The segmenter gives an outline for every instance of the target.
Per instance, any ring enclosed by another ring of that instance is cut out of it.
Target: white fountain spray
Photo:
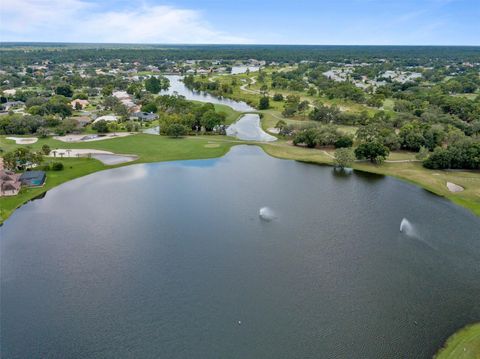
[[[415,227],[408,219],[404,218],[403,218],[400,224],[400,232],[401,232],[405,235],[422,243],[430,248],[436,251],[436,247],[435,247],[419,235],[418,231]]]
[[[403,218],[400,224],[400,232],[405,233],[405,234],[410,236],[414,234],[414,230],[412,224],[405,218]]]
[[[259,211],[259,216],[262,220],[267,221],[271,221],[275,219],[276,217],[274,212],[271,208],[267,207],[261,207]]]

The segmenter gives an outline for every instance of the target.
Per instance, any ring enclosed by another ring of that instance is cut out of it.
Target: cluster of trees
[[[5,168],[12,170],[24,170],[29,167],[39,165],[43,160],[43,156],[41,152],[32,151],[28,148],[24,147],[19,147],[12,151],[8,152],[3,155],[3,160]]]
[[[273,72],[271,75],[271,89],[281,89],[295,91],[304,91],[308,87],[308,83],[304,79],[304,69],[301,65],[298,69],[290,71],[278,72]]]
[[[167,78],[163,76],[153,76],[147,79],[146,79],[144,84],[145,86],[146,91],[147,91],[153,94],[157,94],[161,91],[163,90],[167,90],[170,86],[170,82],[169,82],[168,78]],[[132,88],[129,89],[132,90]]]
[[[333,46],[311,45],[195,45],[132,45],[107,45],[103,47],[71,44],[38,44],[12,43],[1,45],[9,51],[4,51],[0,57],[0,66],[17,66],[21,64],[28,65],[48,60],[54,63],[74,63],[80,61],[96,63],[104,63],[110,61],[119,61],[130,63],[136,61],[146,64],[156,65],[162,62],[158,59],[181,60],[195,59],[202,60],[213,60],[224,59],[243,60],[254,59],[287,63],[305,61],[323,61],[344,62],[347,58],[350,63],[374,62],[382,58],[399,65],[409,66],[422,65],[429,66],[436,65],[440,66],[467,61],[474,63],[480,61],[478,51],[475,47],[415,46]],[[28,46],[30,51],[25,51]]]
[[[353,138],[340,132],[335,125],[325,125],[323,126],[316,126],[303,129],[295,132],[293,136],[293,144],[298,145],[302,144],[309,148],[313,148],[319,146],[342,148],[351,147],[353,144]]]
[[[70,100],[66,97],[62,95],[56,95],[48,98],[37,96],[28,98],[25,104],[27,112],[32,115],[46,116],[47,115],[59,115],[62,119],[72,115],[72,108],[70,104]]]
[[[213,104],[209,103],[199,104],[186,100],[184,96],[168,95],[156,97],[155,104],[161,112],[160,121],[160,125],[161,133],[174,137],[179,137],[191,133],[197,133],[201,131],[208,133],[214,133],[225,134],[225,125],[226,114],[222,112],[217,112]]]
[[[425,167],[432,169],[480,169],[480,141],[468,138],[444,148],[445,147],[438,147],[433,151],[423,163]]]
[[[19,114],[8,114],[0,117],[0,134],[9,135],[24,135],[35,134],[41,137],[45,137],[54,129],[56,133],[60,134],[71,133],[76,129],[77,125],[76,121],[69,119],[63,119],[63,120],[53,116],[25,115]]]
[[[305,100],[301,102],[300,96],[296,95],[289,95],[285,98],[284,109],[282,115],[285,117],[292,117],[298,114],[301,115],[305,116],[306,113],[310,106],[309,102]]]
[[[198,91],[205,91],[209,92],[218,96],[223,96],[228,95],[233,93],[233,88],[234,84],[229,83],[221,82],[217,80],[213,81],[208,80],[206,76],[202,75],[200,78],[196,78],[192,75],[187,75],[189,76],[185,76],[183,81],[187,88]]]

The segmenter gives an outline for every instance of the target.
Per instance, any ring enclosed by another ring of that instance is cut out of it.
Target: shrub
[[[427,159],[429,155],[430,152],[427,147],[421,146],[419,152],[415,155],[416,159],[421,160],[423,160],[422,161]]]
[[[36,133],[40,138],[44,138],[48,137],[50,131],[46,128],[45,127],[41,127],[37,129]]]
[[[145,104],[141,107],[141,111],[149,113],[156,113],[158,110],[157,105],[156,107],[155,103],[150,102]]]
[[[345,148],[352,147],[353,144],[353,140],[351,136],[346,135],[339,137],[334,144],[335,148]]]
[[[50,153],[51,149],[49,145],[45,144],[42,147],[42,152],[44,155],[48,155]]]
[[[259,109],[262,110],[268,109],[270,105],[269,104],[269,98],[267,96],[263,96],[265,97],[260,98],[259,103]]]
[[[54,171],[60,171],[64,169],[64,166],[62,162],[53,162],[51,166],[51,169]]]
[[[176,138],[181,137],[186,135],[188,130],[187,129],[184,125],[177,123],[172,123],[168,125],[167,125],[165,129],[165,132],[168,136]]]
[[[107,121],[103,120],[99,120],[92,125],[92,129],[95,130],[100,133],[106,133],[110,130],[109,129]]]

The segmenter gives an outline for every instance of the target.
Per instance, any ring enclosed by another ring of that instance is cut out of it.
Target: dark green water
[[[257,147],[235,147],[222,159],[138,165],[101,172],[68,183],[49,191],[45,198],[29,203],[17,211],[1,228],[1,358],[430,358],[448,335],[469,322],[480,320],[480,219],[449,202],[413,186],[390,178],[356,173],[341,175],[329,168],[270,158]],[[265,205],[273,209],[277,218],[269,223],[259,219],[258,210]],[[409,236],[398,230],[404,216],[412,223],[413,231]]]

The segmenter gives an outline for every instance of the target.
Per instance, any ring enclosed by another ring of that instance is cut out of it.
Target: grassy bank
[[[457,332],[450,337],[445,344],[445,346],[435,355],[434,359],[476,359],[480,358],[480,322],[466,327]]]

